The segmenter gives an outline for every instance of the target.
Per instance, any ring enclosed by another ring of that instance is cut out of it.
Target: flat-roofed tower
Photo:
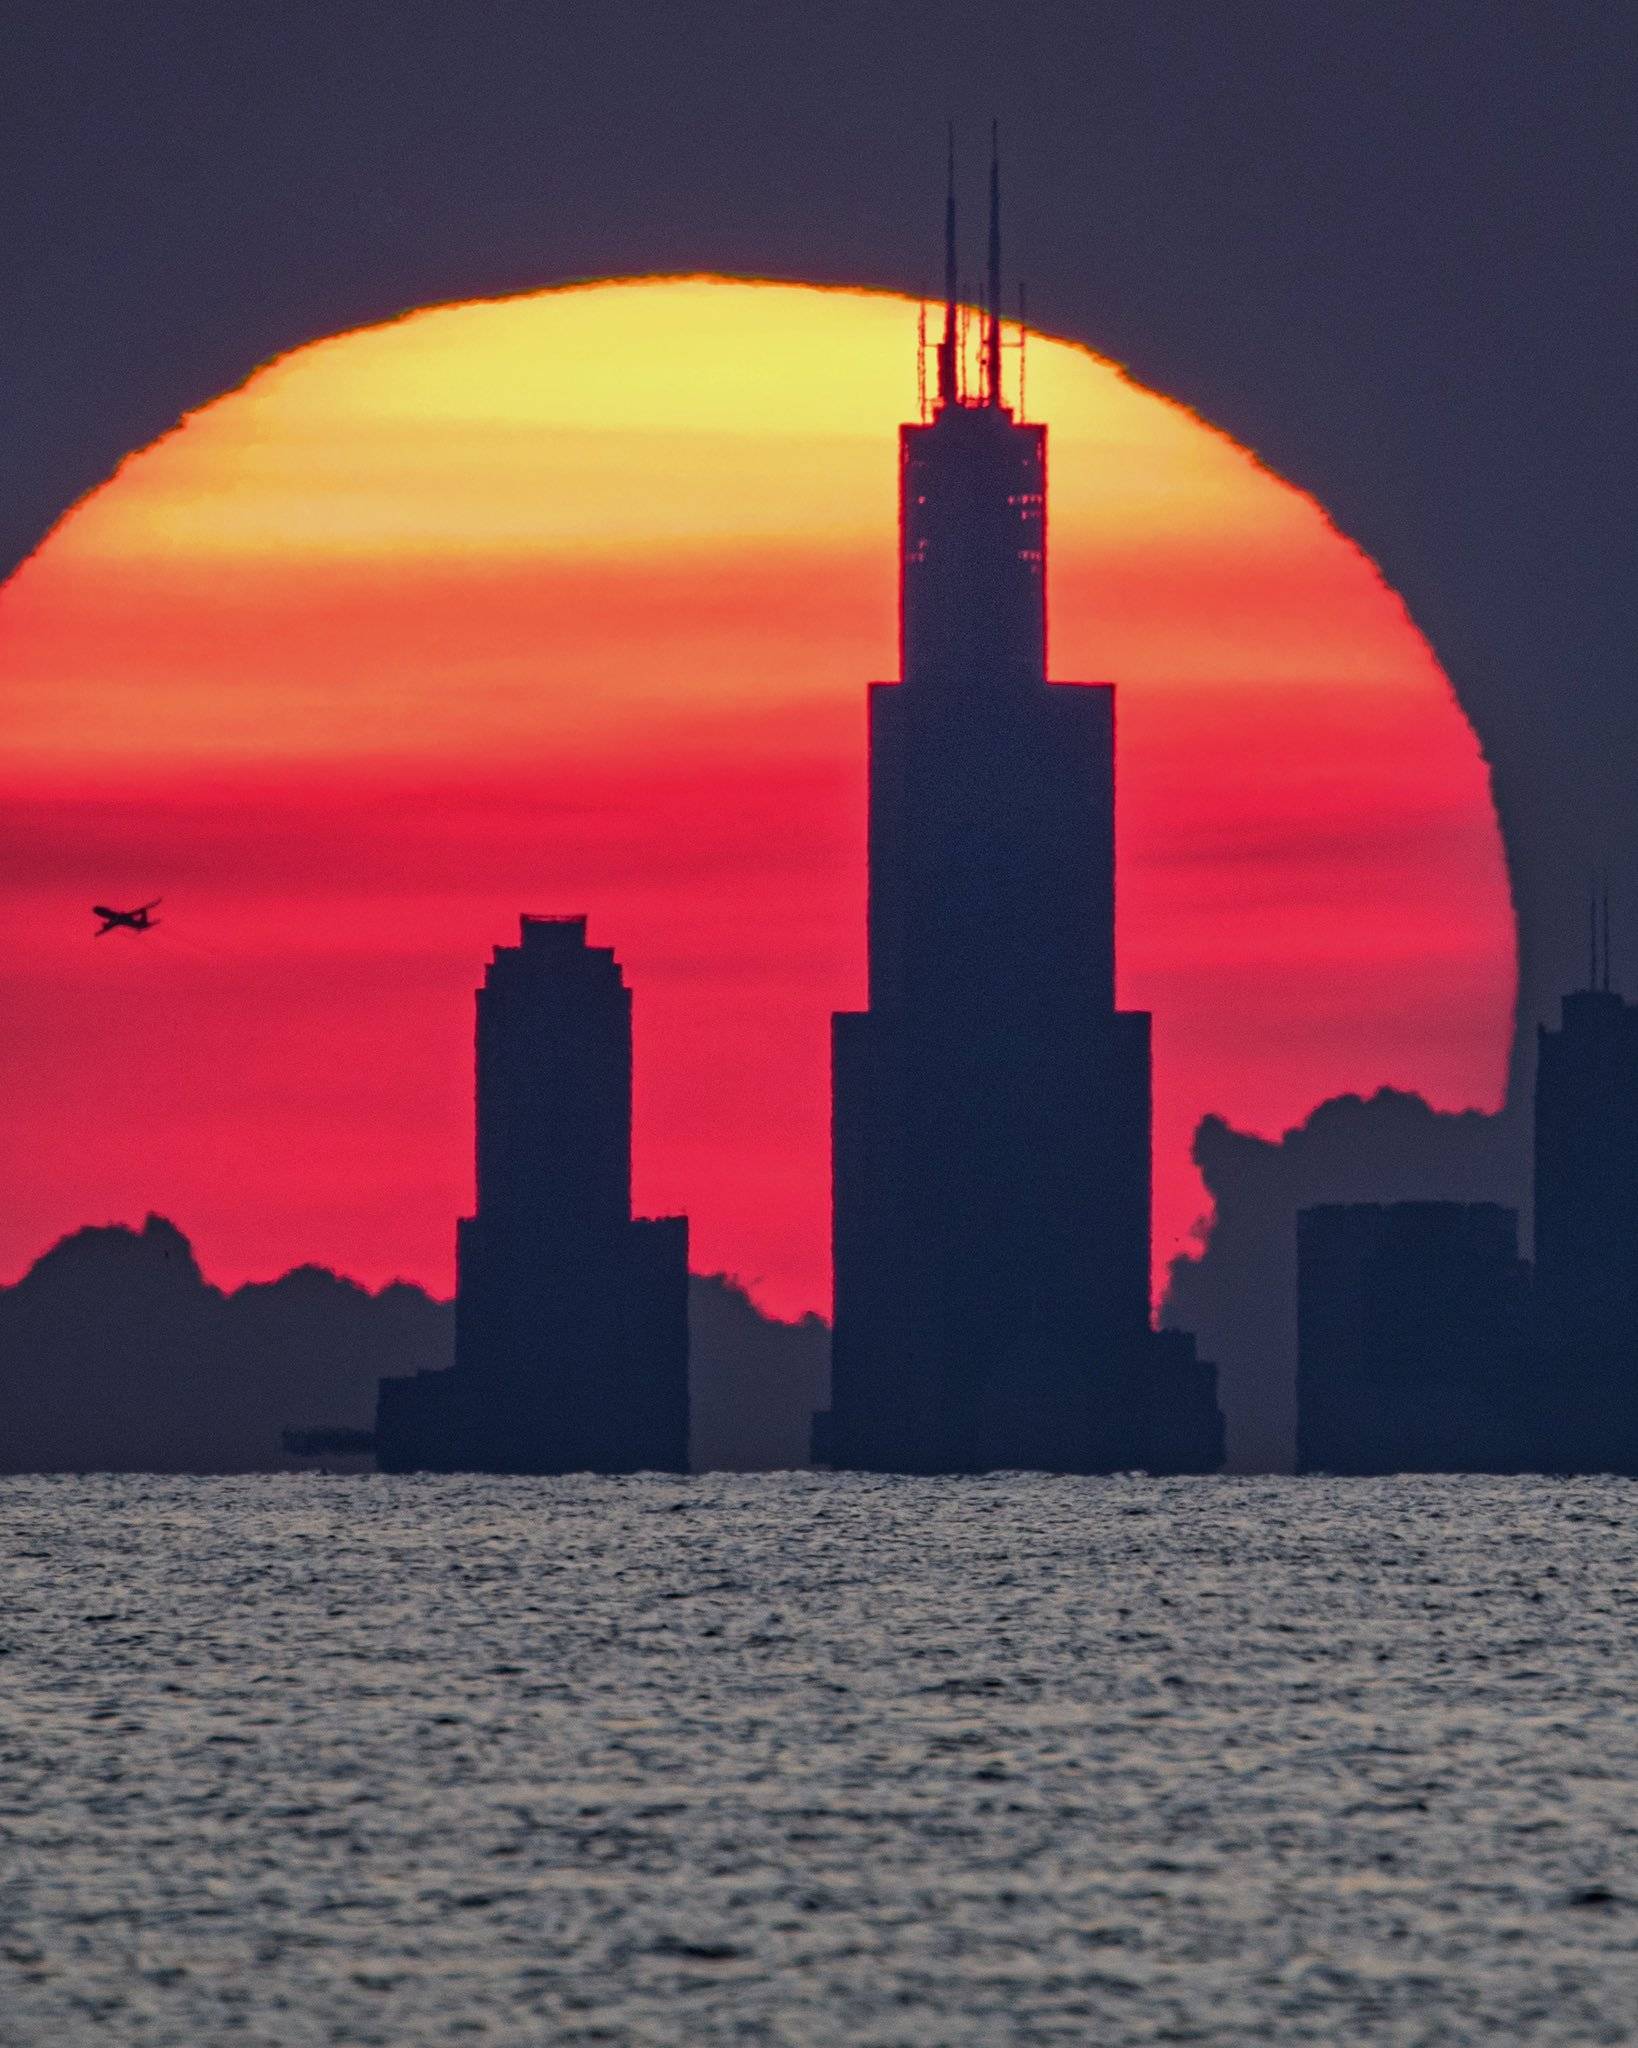
[[[586,919],[523,917],[518,946],[497,947],[476,997],[476,1205],[457,1228],[456,1360],[452,1371],[382,1383],[377,1456],[385,1469],[454,1469],[530,1473],[688,1469],[687,1221],[632,1218],[632,998],[612,950],[587,944]]]
[[[1537,1322],[1547,1381],[1553,1389],[1556,1424],[1552,1467],[1559,1470],[1638,1472],[1638,1006],[1624,999],[1611,982],[1608,895],[1594,913],[1588,986],[1564,995],[1559,1027],[1538,1029],[1535,1098],[1534,1235]]]

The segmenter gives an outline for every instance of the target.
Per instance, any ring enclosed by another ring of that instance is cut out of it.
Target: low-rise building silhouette
[[[632,1058],[631,996],[611,949],[587,946],[585,918],[522,918],[520,945],[497,948],[477,997],[477,1198],[474,1215],[457,1226],[456,1362],[450,1371],[381,1382],[376,1452],[381,1468],[539,1473],[688,1470],[688,1246],[686,1218],[633,1219],[631,1205]]]
[[[1489,1203],[1328,1204],[1303,1210],[1298,1217],[1298,1471],[1362,1474],[1414,1471],[1501,1471],[1542,1469],[1541,1405],[1531,1348],[1528,1268],[1519,1256],[1517,1212]]]

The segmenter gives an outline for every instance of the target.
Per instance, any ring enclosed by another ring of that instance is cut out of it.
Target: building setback
[[[900,679],[869,690],[869,1008],[833,1020],[833,1409],[816,1420],[815,1458],[836,1467],[953,1473],[1002,1467],[1090,1471],[1142,1464],[1169,1470],[1214,1469],[1222,1457],[1214,1374],[1179,1340],[1150,1331],[1150,1017],[1115,1006],[1114,703],[1110,686],[1049,681],[1045,659],[1046,433],[1003,403],[996,187],[991,173],[990,298],[976,391],[967,391],[955,288],[953,200],[947,226],[947,298],[930,415],[900,432]]]
[[[634,1221],[631,1211],[632,1050],[631,998],[611,949],[586,945],[586,919],[523,917],[519,946],[497,948],[476,998],[477,1201],[474,1215],[457,1225],[456,1363],[449,1371],[381,1382],[376,1452],[381,1469],[553,1473],[688,1469],[687,1223],[680,1217]]]

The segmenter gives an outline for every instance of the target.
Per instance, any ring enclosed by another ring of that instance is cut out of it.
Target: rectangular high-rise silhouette
[[[1539,1028],[1537,1048],[1534,1193],[1536,1279],[1542,1319],[1565,1349],[1587,1361],[1625,1356],[1638,1364],[1638,1009],[1610,988],[1596,986],[1564,996],[1559,1029]]]
[[[869,704],[869,1005],[835,1018],[833,1036],[834,1346],[832,1411],[816,1427],[816,1456],[830,1464],[917,1473],[1020,1467],[1087,1471],[1137,1463],[1210,1470],[1221,1458],[1220,1419],[1191,1354],[1150,1334],[1150,1018],[1115,1005],[1114,695],[1110,686],[1049,681],[1046,654],[1046,431],[1003,404],[993,180],[991,298],[978,391],[963,390],[961,316],[950,292],[931,416],[900,429],[900,680],[871,685]],[[1157,1428],[1158,1406],[1176,1397],[1175,1432]]]
[[[382,1382],[377,1457],[383,1468],[537,1472],[688,1470],[687,1224],[685,1218],[633,1219],[631,1211],[632,1054],[630,993],[611,949],[588,946],[585,918],[522,918],[520,945],[497,948],[476,999],[477,1198],[474,1215],[459,1224],[455,1364],[449,1372]]]
[[[1601,966],[1596,925],[1589,987],[1564,996],[1560,1026],[1538,1030],[1535,1096],[1534,1233],[1538,1331],[1546,1376],[1556,1392],[1547,1459],[1552,1470],[1638,1472],[1638,1008],[1611,987],[1606,906]]]
[[[1494,1204],[1412,1200],[1389,1204],[1328,1204],[1298,1213],[1298,1469],[1307,1473],[1388,1474],[1404,1471],[1527,1471],[1547,1468],[1550,1398],[1531,1347],[1529,1269],[1519,1257],[1517,1212]]]

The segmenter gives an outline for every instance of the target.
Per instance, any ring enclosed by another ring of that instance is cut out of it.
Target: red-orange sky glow
[[[518,911],[589,912],[593,942],[614,944],[637,997],[637,1192],[643,1209],[691,1214],[695,1267],[739,1273],[778,1312],[828,1306],[828,1013],[863,1001],[865,683],[895,674],[895,426],[916,413],[915,305],[888,295],[698,278],[610,283],[432,310],[300,349],[186,420],[71,513],[1,594],[5,957],[3,1278],[72,1226],[162,1210],[191,1232],[210,1276],[228,1283],[315,1258],[376,1284],[396,1274],[449,1288],[454,1219],[471,1197],[471,993],[492,944],[515,939]],[[1331,1093],[1395,1083],[1448,1108],[1499,1101],[1515,973],[1503,858],[1479,750],[1429,650],[1369,561],[1251,455],[1076,345],[1031,338],[1027,409],[1050,424],[1049,580],[1052,673],[1118,684],[1121,1001],[1156,1011],[1157,1262],[1181,1249],[1204,1205],[1187,1146],[1203,1111],[1272,1133]],[[155,932],[92,940],[88,906],[164,895]]]

